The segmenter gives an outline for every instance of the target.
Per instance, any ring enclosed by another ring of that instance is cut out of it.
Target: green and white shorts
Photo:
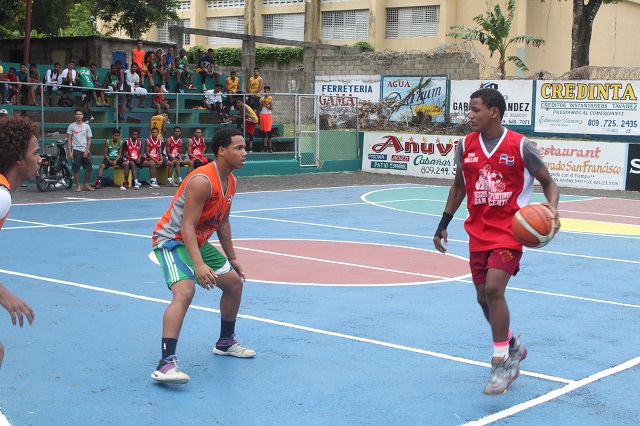
[[[153,247],[153,251],[157,258],[161,267],[166,283],[169,288],[175,283],[184,280],[192,280],[197,283],[194,264],[183,242],[175,240],[166,240]],[[199,249],[204,262],[215,271],[216,275],[221,275],[230,272],[233,268],[224,255],[215,247],[211,244],[207,243]]]

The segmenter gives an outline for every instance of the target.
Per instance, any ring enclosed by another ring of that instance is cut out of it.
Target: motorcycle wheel
[[[71,171],[66,163],[62,170],[63,176],[61,182],[64,187],[64,188],[69,189],[72,187],[73,183],[73,177]]]
[[[41,168],[38,173],[35,180],[36,185],[37,189],[41,192],[45,192],[49,189],[51,184],[46,182],[43,178],[47,176],[45,168]]]

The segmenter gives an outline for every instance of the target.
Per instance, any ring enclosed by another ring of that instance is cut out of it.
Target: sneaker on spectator
[[[122,190],[126,190],[128,188],[129,184],[128,180],[125,180],[120,188]]]
[[[94,186],[95,189],[102,189],[103,187],[100,179],[97,179]]]
[[[134,108],[132,104],[131,103],[127,103],[126,106],[126,108],[131,109],[133,109]]]
[[[188,89],[194,90],[196,89],[195,85],[191,84],[189,84]]]
[[[150,185],[149,183],[150,188],[155,188],[153,189],[160,188],[160,187],[157,183],[156,181],[155,181],[151,181]]]
[[[93,116],[90,116],[88,120],[88,122],[93,122],[95,120]]]
[[[255,351],[244,347],[237,342],[235,334],[230,337],[232,338],[219,339],[214,348],[213,349],[213,353],[217,355],[226,356],[231,356],[241,358],[251,358],[257,355]]]
[[[203,84],[202,89],[203,92],[206,92],[207,91],[206,84]]]
[[[139,190],[141,185],[140,184],[140,183],[136,181],[134,184],[133,189],[135,190]]]
[[[177,356],[172,355],[165,359],[161,360],[151,377],[158,382],[176,384],[186,384],[191,378],[180,370],[177,364]]]
[[[2,102],[4,103],[2,104],[9,105],[12,103],[10,101],[6,100]]]
[[[165,86],[161,86],[162,92],[163,93],[168,93],[168,91],[166,87]]]

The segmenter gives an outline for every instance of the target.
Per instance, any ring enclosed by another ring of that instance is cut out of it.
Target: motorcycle
[[[60,140],[53,144],[46,144],[44,147],[44,154],[41,155],[42,161],[39,172],[36,177],[36,186],[38,190],[42,192],[46,191],[53,185],[70,189],[73,183],[73,175],[67,162],[66,141]]]

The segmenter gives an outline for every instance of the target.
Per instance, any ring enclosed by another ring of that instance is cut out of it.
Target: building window
[[[369,14],[368,10],[348,10],[344,11],[340,11],[322,12],[322,41],[339,40],[367,40],[368,36]]]
[[[233,8],[245,8],[245,0],[207,0],[207,8],[210,9]]]
[[[244,34],[244,16],[229,16],[227,17],[223,17],[207,18],[207,29],[212,30],[223,31],[240,34]],[[238,39],[234,39],[215,37],[208,37],[207,43],[211,45],[224,44],[240,44],[243,42]]]
[[[265,5],[277,5],[296,4],[304,4],[304,0],[262,0],[262,4]]]
[[[191,4],[190,0],[186,1],[177,1],[176,4],[177,6],[176,11],[183,11],[190,10],[191,6]]]
[[[186,28],[190,28],[190,19],[186,19],[179,21],[169,21],[165,23],[160,27],[158,27],[158,41],[168,43],[176,43],[177,41],[170,38],[169,27],[174,25],[181,26]],[[183,34],[183,44],[190,45],[190,34]]]
[[[420,6],[416,7],[396,8],[386,8],[386,39],[401,38],[426,37],[434,37],[438,36],[439,20],[439,14],[440,10],[439,6]]]
[[[263,36],[272,37],[290,40],[304,41],[304,13],[296,13],[292,14],[283,14],[263,15]]]

